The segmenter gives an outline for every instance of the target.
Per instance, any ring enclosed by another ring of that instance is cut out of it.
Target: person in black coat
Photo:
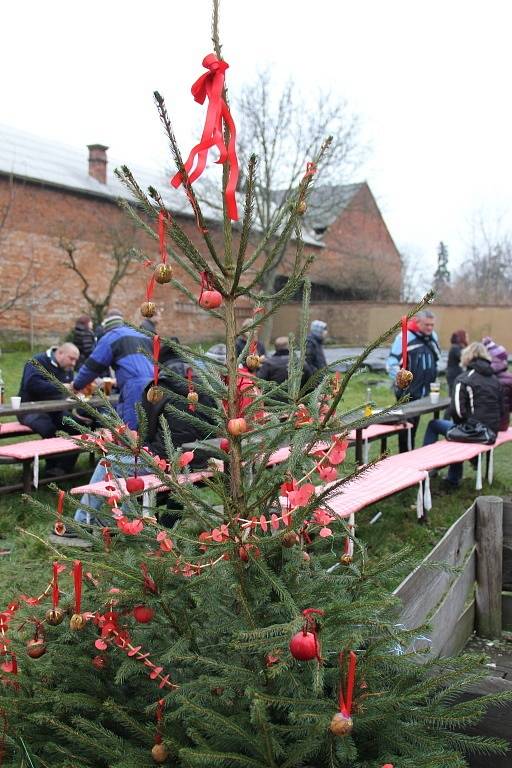
[[[310,333],[306,340],[306,361],[312,371],[315,372],[327,366],[327,363],[323,346],[324,341],[328,334],[328,328],[326,322],[319,320],[315,320],[311,322]]]
[[[462,350],[468,345],[468,339],[466,331],[462,329],[452,333],[450,340],[451,346],[448,355],[446,374],[447,383],[450,397],[452,397],[455,379],[463,372],[460,362]]]
[[[78,349],[80,354],[78,362],[76,366],[77,371],[83,363],[89,356],[92,352],[96,344],[96,338],[93,329],[93,324],[91,318],[86,315],[82,315],[77,320],[73,332],[72,342]]]
[[[275,341],[275,353],[267,357],[260,368],[257,373],[258,378],[280,385],[287,381],[289,374],[289,363],[290,359],[289,342],[287,337],[278,337]],[[303,374],[301,381],[301,388],[305,385],[313,372],[308,363],[304,363]],[[283,392],[282,399],[286,400],[286,396]]]
[[[34,402],[50,400],[62,400],[65,396],[55,383],[49,380],[41,370],[40,366],[50,373],[60,382],[71,387],[73,379],[73,370],[79,358],[79,350],[74,344],[67,342],[61,345],[49,348],[46,352],[38,353],[25,364],[18,394],[22,402]],[[72,429],[63,423],[64,410],[50,413],[42,413],[18,414],[18,421],[29,427],[43,438],[54,438],[59,430],[73,433]],[[76,455],[64,455],[60,457],[47,457],[46,462],[46,476],[59,476],[71,470],[76,460]]]
[[[461,356],[461,364],[466,369],[455,381],[449,413],[452,419],[439,419],[430,421],[425,432],[424,445],[435,443],[439,435],[444,435],[456,424],[481,422],[496,434],[499,429],[503,411],[503,399],[501,385],[491,365],[491,356],[483,344],[475,342],[464,349]],[[463,463],[450,464],[447,479],[448,490],[459,486],[463,473]]]
[[[141,402],[147,421],[147,430],[144,436],[145,445],[154,453],[162,457],[166,455],[164,436],[159,417],[164,414],[171,434],[173,445],[177,447],[185,443],[207,438],[214,430],[212,429],[213,419],[201,409],[201,405],[213,409],[217,407],[214,400],[202,392],[196,376],[192,373],[191,383],[197,386],[198,401],[195,410],[191,412],[186,398],[189,390],[188,379],[189,364],[184,361],[169,347],[165,346],[161,349],[159,360],[162,366],[158,384],[165,389],[165,395],[160,401],[153,403],[147,400],[146,394],[151,384],[146,389]],[[165,410],[168,405],[203,422],[204,427],[194,424],[172,411]],[[204,460],[198,451],[198,455],[190,465],[195,469],[204,466]]]

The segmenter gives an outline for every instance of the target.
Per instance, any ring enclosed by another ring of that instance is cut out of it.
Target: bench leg
[[[356,428],[356,437],[355,454],[356,464],[360,467],[363,463],[363,445],[362,432],[362,428]]]
[[[32,467],[30,459],[29,461],[22,461],[22,484],[24,493],[30,493],[32,486]]]
[[[380,442],[381,444],[381,454],[383,454],[387,452],[387,436],[383,436],[385,437],[382,437]]]

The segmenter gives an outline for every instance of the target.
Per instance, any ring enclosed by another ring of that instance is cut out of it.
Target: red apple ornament
[[[145,486],[144,481],[141,477],[137,476],[133,476],[126,479],[126,489],[129,494],[133,493],[143,491]]]

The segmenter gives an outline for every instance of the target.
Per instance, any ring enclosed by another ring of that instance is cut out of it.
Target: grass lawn
[[[429,525],[418,525],[416,518],[416,488],[405,491],[365,509],[357,514],[357,535],[367,544],[370,556],[377,558],[388,552],[394,552],[410,544],[418,561],[427,554],[451,524],[472,502],[476,494],[474,484],[475,474],[469,465],[465,465],[462,486],[456,493],[445,495],[438,494],[438,480],[432,480],[433,511],[429,514]],[[0,495],[0,546],[7,544],[11,547],[11,554],[0,557],[0,593],[3,597],[2,604],[6,603],[10,596],[22,591],[33,595],[39,586],[48,584],[51,562],[55,553],[44,544],[53,520],[32,508],[20,494]],[[346,409],[356,406],[365,400],[368,385],[378,406],[388,406],[392,401],[388,380],[375,374],[360,374],[354,378],[343,404]],[[509,495],[512,484],[512,445],[508,444],[496,451],[493,489],[485,486],[481,494],[490,493],[501,496]],[[2,354],[0,362],[8,398],[17,392],[23,366],[28,356],[25,351]],[[55,495],[46,486],[32,493],[39,500],[55,506]],[[21,470],[0,465],[0,482],[4,482]],[[423,434],[428,420],[425,416],[420,423],[416,445],[421,445]],[[379,441],[371,444],[371,457],[378,455]],[[396,438],[390,438],[389,451],[397,451]],[[383,515],[373,524],[369,523],[379,511]],[[86,467],[88,458],[84,455],[78,461]],[[63,483],[62,487],[69,489],[74,483]],[[409,568],[404,564],[404,576]],[[353,459],[353,451],[346,469]]]

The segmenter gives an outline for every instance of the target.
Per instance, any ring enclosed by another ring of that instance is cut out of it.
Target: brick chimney
[[[88,145],[89,155],[88,165],[89,169],[89,175],[102,184],[106,184],[107,178],[107,154],[108,146],[97,144]]]

